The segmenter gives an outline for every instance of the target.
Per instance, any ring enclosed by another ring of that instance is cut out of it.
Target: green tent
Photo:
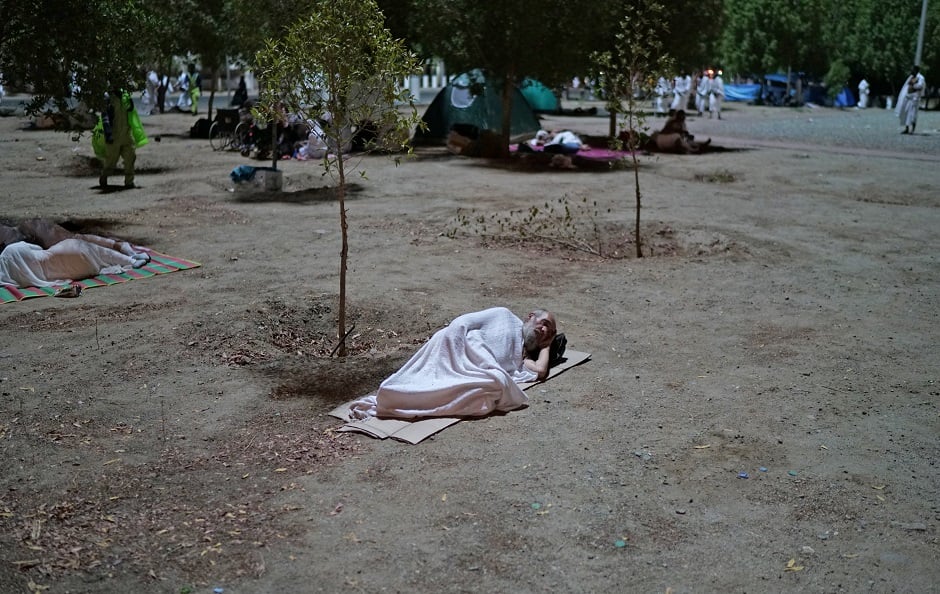
[[[535,79],[527,78],[523,80],[520,86],[521,93],[536,113],[556,113],[560,111],[560,102],[555,93],[541,82]]]
[[[426,110],[422,118],[426,125],[426,130],[418,129],[413,140],[417,143],[443,143],[455,125],[464,132],[468,129],[500,131],[502,126],[502,110],[500,90],[488,81],[482,71],[476,69],[454,78],[445,88],[440,91]],[[513,89],[513,97],[511,121],[511,137],[533,136],[540,128],[539,121],[529,104],[518,89]]]

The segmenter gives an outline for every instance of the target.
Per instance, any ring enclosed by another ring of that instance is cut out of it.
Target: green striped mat
[[[138,279],[143,279],[155,276],[193,268],[200,267],[200,263],[169,256],[148,250],[152,260],[143,267],[118,274],[101,275],[73,282],[72,285],[78,285],[85,289],[114,285]],[[7,303],[19,301],[29,298],[51,296],[55,295],[57,289],[50,287],[34,287],[18,288],[11,285],[0,285],[0,301]]]

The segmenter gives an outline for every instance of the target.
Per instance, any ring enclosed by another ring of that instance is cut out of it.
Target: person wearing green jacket
[[[123,161],[124,171],[124,188],[134,188],[134,166],[136,159],[136,149],[146,144],[148,140],[144,131],[132,99],[128,92],[115,89],[109,94],[107,107],[99,120],[99,124],[93,134],[92,141],[96,154],[102,161],[103,165],[98,185],[102,188],[107,188],[108,184],[107,178],[113,171],[119,159]]]
[[[189,88],[188,92],[190,97],[191,105],[192,115],[197,115],[199,98],[201,94],[201,75],[196,71],[195,64],[190,64],[188,68]]]

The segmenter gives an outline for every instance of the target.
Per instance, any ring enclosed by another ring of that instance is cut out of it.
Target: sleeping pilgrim
[[[545,379],[554,360],[560,359],[564,348],[564,335],[557,333],[555,317],[551,312],[541,309],[531,311],[523,322],[507,308],[496,307],[481,311],[461,315],[431,337],[404,366],[381,383],[377,391],[351,403],[350,418],[361,419],[372,417],[410,419],[429,417],[479,417],[498,411],[507,411],[519,408],[527,402],[527,396],[517,384]]]

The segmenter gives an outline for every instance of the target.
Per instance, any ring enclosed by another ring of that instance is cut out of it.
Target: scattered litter
[[[766,472],[768,471],[767,467],[765,467],[761,466],[760,468],[759,466],[759,471],[762,472]]]
[[[872,488],[876,490],[884,490],[886,486],[887,485],[872,485]]]
[[[744,479],[748,479],[749,478],[749,474],[747,472],[743,471],[742,471],[737,474],[738,478]]]
[[[788,471],[788,475],[791,476],[797,476],[797,472],[793,470],[789,470],[791,471]]]
[[[614,546],[618,548],[622,548],[626,547],[626,541],[622,539],[619,539],[614,542]]]
[[[705,444],[701,445],[698,445],[694,446],[694,449],[706,449],[711,447],[711,445],[709,444]]]
[[[538,510],[541,509],[542,505],[542,504],[538,502],[535,502],[531,504],[531,508],[534,510]]]
[[[652,456],[652,454],[647,451],[644,451],[638,450],[634,452],[634,455],[640,458],[645,461],[647,461],[651,460]]]
[[[791,572],[795,572],[802,571],[805,567],[801,565],[796,565],[796,560],[791,558],[787,563],[784,571]]]
[[[55,292],[54,296],[64,298],[75,298],[80,296],[82,292],[82,285],[73,285],[71,284],[67,286],[62,288]]]

